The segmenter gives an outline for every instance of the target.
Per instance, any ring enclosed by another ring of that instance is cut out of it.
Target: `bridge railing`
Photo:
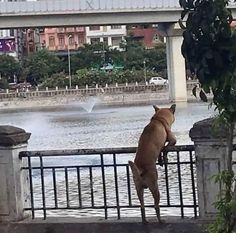
[[[97,216],[106,218],[115,217],[119,219],[124,216],[129,217],[140,216],[140,206],[134,186],[132,175],[128,164],[128,160],[133,160],[135,154],[136,148],[108,148],[104,149],[69,150],[47,151],[26,151],[20,153],[20,158],[25,160],[26,164],[22,169],[27,171],[29,175],[29,184],[31,204],[25,211],[31,211],[32,218],[43,217],[45,220],[48,216],[91,217]],[[158,166],[159,180],[159,187],[161,195],[161,199],[160,206],[162,215],[173,215],[183,217],[197,217],[198,213],[198,206],[196,184],[196,173],[194,149],[193,145],[172,147],[168,152],[168,162],[162,167]],[[149,191],[145,192],[145,203],[148,215],[155,215],[153,205],[153,199]]]

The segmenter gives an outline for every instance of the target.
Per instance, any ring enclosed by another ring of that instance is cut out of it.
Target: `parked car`
[[[168,84],[168,80],[161,77],[153,77],[149,80],[149,84],[160,85],[167,85]]]

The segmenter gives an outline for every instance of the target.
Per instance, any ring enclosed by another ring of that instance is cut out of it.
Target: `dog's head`
[[[170,108],[159,108],[155,105],[153,105],[154,109],[155,109],[155,113],[153,117],[155,119],[161,118],[166,120],[169,125],[170,125],[174,122],[175,118],[174,115],[176,108],[176,104],[172,104]]]

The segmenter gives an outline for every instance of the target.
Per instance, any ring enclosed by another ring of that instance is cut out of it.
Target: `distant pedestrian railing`
[[[64,95],[82,95],[80,96],[86,95],[109,94],[129,93],[136,92],[165,92],[169,88],[165,85],[144,85],[136,84],[130,85],[132,84],[118,85],[119,84],[112,86],[105,85],[107,86],[103,87],[96,85],[96,87],[92,87],[92,88],[87,86],[83,88],[80,88],[77,86],[69,90],[67,86],[63,89],[56,88],[52,89],[47,88],[41,89],[43,88],[26,89],[28,88],[22,89],[17,89],[13,91],[11,90],[7,90],[0,92],[0,101],[2,100],[18,98],[23,98],[44,97],[48,97]],[[192,89],[196,84],[196,82],[192,81],[194,82],[188,82],[187,85],[187,89]]]
[[[118,218],[140,216],[139,203],[134,186],[131,171],[128,165],[128,160],[133,160],[136,148],[108,148],[106,149],[93,149],[38,151],[26,151],[20,152],[20,156],[26,164],[22,169],[29,173],[30,205],[25,211],[31,211],[32,218],[43,217],[45,220],[48,216],[89,217],[99,216],[105,218],[114,217]],[[196,174],[194,145],[184,145],[182,146],[175,146],[168,151],[168,163],[162,167],[158,166],[159,182],[161,197],[161,201],[160,206],[162,215],[176,215],[184,218],[185,216],[198,217],[198,206],[196,184]],[[155,215],[153,206],[153,200],[149,191],[145,192],[145,204],[148,209],[147,215]]]

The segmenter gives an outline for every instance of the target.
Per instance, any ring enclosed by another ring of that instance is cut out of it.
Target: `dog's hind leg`
[[[157,218],[159,222],[159,223],[163,223],[162,219],[161,221],[160,212],[159,204],[160,200],[160,194],[157,182],[157,172],[149,172],[151,173],[147,174],[147,179],[146,177],[145,181],[148,187],[151,192],[154,199],[154,204]]]
[[[145,213],[144,200],[144,190],[143,186],[139,183],[135,184],[135,185],[138,197],[140,202],[141,208],[141,212],[142,222],[143,224],[147,224],[148,223],[146,219]]]
[[[136,190],[140,203],[141,207],[141,211],[142,221],[145,225],[147,222],[145,214],[144,199],[144,191],[143,180],[141,176],[140,177],[140,172],[136,165],[131,161],[129,161],[129,164],[131,168],[133,174],[133,178]]]

